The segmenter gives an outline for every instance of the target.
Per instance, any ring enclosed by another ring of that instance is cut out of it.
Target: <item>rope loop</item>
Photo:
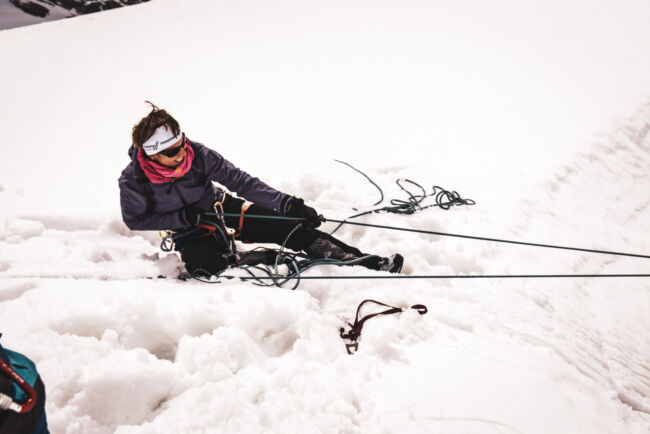
[[[330,234],[334,234],[347,220],[374,213],[386,212],[388,213],[410,215],[428,208],[437,207],[444,210],[449,210],[452,206],[475,205],[476,203],[473,199],[463,199],[457,191],[449,191],[437,185],[433,186],[432,192],[428,193],[422,185],[409,179],[400,178],[395,181],[397,185],[407,196],[407,200],[399,199],[390,199],[390,206],[386,206],[366,211],[350,216],[337,226]],[[380,191],[381,197],[380,201],[372,205],[374,206],[380,204],[384,198],[383,190],[367,175],[358,169],[348,163],[338,160],[334,160],[349,167],[361,174],[373,185]],[[435,203],[423,207],[423,202],[430,197],[434,197]],[[415,193],[407,188],[407,184],[420,191]]]

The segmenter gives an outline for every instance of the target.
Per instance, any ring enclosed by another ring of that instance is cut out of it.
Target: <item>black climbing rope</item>
[[[343,164],[351,168],[362,175],[363,176],[373,185],[378,189],[381,197],[380,197],[379,201],[373,204],[373,206],[375,206],[381,203],[384,199],[384,197],[382,189],[367,175],[358,169],[354,167],[348,163],[340,160],[333,160],[337,162]]]
[[[519,279],[542,278],[613,278],[618,277],[641,278],[650,277],[650,274],[527,274],[505,275],[394,275],[362,275],[340,276],[301,276],[300,280],[329,280],[380,279]],[[238,278],[242,280],[248,280],[251,278],[243,277]],[[267,279],[264,277],[256,277],[256,279]],[[221,276],[234,278],[237,276]],[[291,277],[286,279],[291,281]]]
[[[317,265],[327,265],[346,266],[358,264],[377,255],[368,255],[344,261],[331,258],[312,259],[303,254],[285,251],[286,245],[292,235],[302,227],[302,218],[297,218],[274,216],[257,216],[265,218],[280,218],[284,220],[295,221],[296,225],[285,238],[279,249],[273,249],[260,247],[250,251],[263,251],[274,255],[274,262],[272,266],[266,264],[250,265],[239,265],[233,236],[226,236],[224,218],[228,216],[248,217],[248,214],[217,212],[213,213],[205,213],[206,218],[201,222],[206,223],[222,236],[225,243],[230,246],[230,252],[227,256],[231,268],[238,268],[248,273],[248,277],[238,277],[240,280],[251,280],[253,284],[260,286],[272,286],[281,287],[291,280],[294,284],[292,290],[296,289],[299,285],[303,272]],[[195,270],[188,276],[205,283],[219,283],[218,278],[232,279],[237,277],[223,274],[214,274],[200,268]],[[280,274],[277,268],[281,265],[286,265],[288,269],[287,274]],[[167,241],[163,238],[163,246],[169,248]]]
[[[336,220],[332,219],[327,219],[324,221],[337,222],[361,226],[418,233],[424,234],[463,238],[468,239],[506,243],[538,247],[551,248],[578,251],[593,253],[618,255],[622,256],[637,257],[650,259],[650,255],[646,255],[620,252],[603,250],[590,249],[548,244],[527,242],[512,240],[474,236],[450,233],[413,229],[390,226],[370,224]]]
[[[336,223],[356,225],[360,226],[417,233],[423,234],[443,236],[454,237],[469,239],[502,243],[506,243],[529,246],[568,250],[602,254],[610,254],[615,255],[650,259],[650,255],[638,254],[604,250],[591,249],[567,246],[511,240],[459,234],[435,231],[431,231],[391,226],[362,223],[323,218],[323,221]],[[269,216],[257,215],[250,215],[246,214],[244,218],[266,218]],[[225,213],[224,216],[240,216],[240,214],[235,214]],[[291,218],[287,217],[286,220],[305,220],[298,218]],[[282,219],[284,217],[278,216],[273,217]]]
[[[438,207],[444,210],[449,210],[452,206],[473,205],[477,204],[473,199],[463,199],[457,191],[450,191],[438,186],[433,186],[431,193],[427,193],[423,186],[409,179],[397,179],[396,182],[399,188],[407,194],[408,200],[396,199],[391,199],[390,204],[392,205],[366,211],[350,216],[337,226],[330,234],[333,234],[346,222],[351,219],[370,214],[384,212],[410,215],[423,210],[433,207]],[[348,163],[338,160],[334,160],[349,167],[361,174],[365,177],[380,191],[381,197],[380,201],[372,205],[374,206],[380,204],[384,198],[382,189],[366,174]],[[423,203],[428,197],[434,197],[435,203],[424,206]],[[403,185],[408,184],[416,188],[421,192],[415,194]]]

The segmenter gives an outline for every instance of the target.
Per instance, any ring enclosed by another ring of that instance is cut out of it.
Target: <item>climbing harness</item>
[[[353,354],[357,352],[359,344],[358,340],[360,337],[363,326],[366,321],[377,316],[394,314],[403,312],[406,308],[395,307],[372,299],[368,299],[361,302],[358,307],[356,312],[355,319],[353,324],[347,323],[350,329],[347,333],[344,327],[340,328],[340,337],[345,341],[346,349],[348,354]],[[389,309],[379,312],[369,314],[359,319],[361,308],[367,303],[373,303],[377,305],[389,308]],[[421,304],[415,304],[410,307],[410,309],[414,309],[421,315],[427,314],[428,310],[426,306]]]
[[[10,377],[28,396],[28,400],[22,404],[15,402],[10,396],[0,393],[0,409],[5,410],[11,410],[17,413],[28,413],[34,406],[37,399],[36,393],[32,387],[10,366],[1,359],[0,360],[0,370]]]
[[[202,218],[196,226],[190,230],[178,233],[171,231],[159,231],[159,235],[162,239],[160,247],[162,251],[169,252],[175,250],[180,251],[184,244],[188,241],[203,236],[215,236],[219,235],[221,239],[229,249],[231,254],[237,254],[236,245],[234,239],[239,237],[243,224],[245,211],[250,206],[251,202],[245,202],[242,208],[241,214],[235,214],[240,217],[237,231],[227,227],[225,223],[225,215],[223,205],[226,195],[225,190],[219,189],[221,193],[221,197],[215,201],[212,207],[215,213],[204,213],[214,218],[214,220],[210,220]]]

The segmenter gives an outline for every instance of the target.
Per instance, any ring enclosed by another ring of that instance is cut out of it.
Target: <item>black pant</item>
[[[181,248],[181,257],[189,273],[193,274],[198,271],[216,275],[234,263],[229,256],[230,248],[219,233],[215,233],[190,240]],[[289,233],[297,226],[299,222],[276,219],[244,218],[241,234],[238,239],[244,242],[259,243],[272,243],[280,245],[285,242]],[[308,229],[301,226],[288,239],[285,246],[293,251],[307,251],[317,238],[326,240],[339,251],[356,257],[365,256],[362,252],[323,232],[315,229]],[[240,214],[244,200],[227,195],[223,203],[224,213]],[[266,253],[248,252],[240,254],[239,264],[252,265],[253,262],[260,263],[269,258],[259,257]],[[279,213],[259,205],[253,204],[246,211],[244,215],[280,216]],[[235,217],[225,217],[226,226],[237,229],[239,224],[240,216]],[[325,252],[308,252],[311,256],[320,257],[327,256]],[[376,260],[371,260],[366,266],[374,269]]]

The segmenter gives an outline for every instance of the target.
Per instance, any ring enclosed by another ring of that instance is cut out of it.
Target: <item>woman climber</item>
[[[128,149],[131,160],[119,178],[121,209],[124,222],[131,230],[168,230],[173,233],[174,249],[179,251],[188,273],[218,274],[230,266],[264,264],[272,264],[275,259],[275,251],[234,252],[224,232],[230,228],[232,237],[244,242],[285,244],[290,249],[303,252],[311,259],[327,258],[346,262],[351,261],[370,269],[397,273],[402,269],[403,257],[398,254],[387,257],[366,254],[317,229],[322,220],[317,211],[304,203],[303,199],[283,193],[241,170],[212,149],[190,140],[182,133],[178,122],[164,110],[149,102],[153,110],[133,127],[132,136],[133,145]],[[245,214],[267,216],[285,216],[304,219],[296,230],[297,220],[246,218]],[[214,185],[213,180],[239,196],[234,196]],[[219,217],[220,213],[237,215]],[[219,223],[226,227],[219,229]]]

